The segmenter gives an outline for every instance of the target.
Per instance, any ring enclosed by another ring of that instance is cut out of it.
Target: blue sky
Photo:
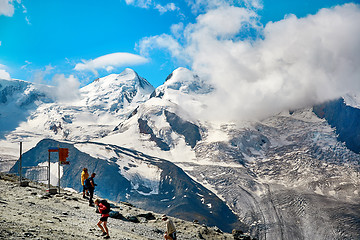
[[[241,19],[240,25],[235,29],[228,29],[227,25],[232,25],[232,21],[228,19],[224,27],[228,32],[219,32],[216,37],[234,42],[239,41],[248,41],[253,43],[264,37],[263,33],[268,22],[279,22],[292,13],[299,19],[318,12],[321,8],[329,8],[347,3],[355,3],[356,9],[360,1],[330,0],[255,0],[237,1],[215,0],[188,0],[176,1],[146,0],[108,0],[104,1],[94,0],[0,0],[0,77],[18,79],[49,84],[53,84],[53,79],[56,74],[62,74],[66,78],[73,75],[83,86],[95,79],[113,73],[119,73],[126,67],[132,68],[156,87],[162,84],[167,76],[178,67],[186,67],[201,71],[202,63],[198,63],[198,55],[193,52],[196,32],[205,28],[200,24],[202,20],[209,26],[217,23],[210,20],[211,16],[219,16],[227,10],[232,12],[226,16],[235,18],[234,23]],[[198,51],[202,47],[197,47],[194,51]],[[199,40],[197,44],[203,43]]]

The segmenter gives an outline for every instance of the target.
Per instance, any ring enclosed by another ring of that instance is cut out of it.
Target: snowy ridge
[[[2,80],[0,83],[0,97],[2,100],[0,103],[0,128],[3,140],[2,146],[12,147],[8,143],[22,141],[28,143],[25,145],[27,150],[43,138],[51,138],[61,140],[88,140],[105,136],[113,130],[121,120],[125,118],[141,103],[147,100],[154,89],[146,80],[140,77],[132,69],[126,69],[119,75],[114,74],[97,80],[79,90],[78,99],[74,99],[70,102],[58,102],[53,98],[54,94],[53,87],[40,85],[36,85],[22,81],[8,81]],[[8,129],[2,129],[5,125]]]
[[[360,110],[360,94],[358,93],[350,93],[348,94],[347,94],[343,97],[346,104],[346,105],[350,106],[354,108],[359,108]]]

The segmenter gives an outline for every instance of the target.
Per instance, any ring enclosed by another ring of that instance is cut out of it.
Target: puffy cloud
[[[235,41],[207,35],[200,35],[195,31],[190,45],[196,49],[192,51],[193,69],[203,76],[211,80],[217,89],[216,99],[223,103],[218,108],[223,115],[233,119],[242,118],[261,118],[285,110],[309,106],[339,97],[350,91],[356,90],[360,92],[360,71],[358,67],[360,63],[360,27],[358,23],[360,19],[360,9],[355,5],[351,4],[331,9],[323,9],[316,14],[299,19],[292,15],[281,21],[267,24],[263,30],[263,38],[254,42],[246,41]],[[220,37],[232,32],[222,32]]]
[[[14,7],[13,2],[15,1],[11,0],[0,0],[0,15],[2,15],[9,16],[9,17],[13,16],[14,12]]]
[[[5,70],[4,69],[0,69],[0,79],[11,80],[10,74]]]
[[[65,77],[65,75],[63,74],[55,74],[52,80],[56,85],[56,90],[55,94],[58,100],[64,102],[75,101],[73,100],[79,99],[80,94],[79,89],[80,83],[78,79],[72,75],[68,76],[70,77]]]
[[[6,69],[7,67],[4,65],[0,64],[0,79],[11,80],[10,74],[8,73]]]
[[[134,65],[143,64],[149,61],[145,58],[141,56],[129,53],[117,52],[119,53],[106,54],[108,55],[101,56],[95,59],[89,60],[85,60],[81,63],[76,64],[75,68],[74,69],[78,71],[91,71],[95,74],[97,75],[98,74],[97,70],[102,69],[103,69],[109,72],[114,70],[117,66],[118,67],[129,65]]]
[[[183,60],[182,61],[186,60],[186,56],[181,54],[185,53],[183,48],[178,42],[175,38],[167,34],[162,34],[162,35],[144,38],[139,42],[138,47],[141,55],[147,56],[149,55],[151,50],[159,48],[165,49],[171,52],[172,56],[179,60]]]
[[[156,9],[162,14],[169,11],[175,11],[179,9],[174,3],[169,3],[165,5],[156,4],[155,9]]]
[[[228,120],[262,118],[286,110],[309,106],[339,97],[351,91],[360,91],[360,43],[360,6],[352,3],[327,9],[322,9],[316,14],[301,18],[291,15],[278,22],[269,22],[265,27],[259,24],[257,15],[252,11],[237,7],[225,5],[211,10],[197,18],[197,22],[185,27],[182,39],[177,39],[173,36],[158,36],[152,37],[152,49],[157,42],[161,48],[167,46],[160,40],[171,39],[178,42],[177,48],[180,52],[169,49],[174,57],[186,55],[192,68],[201,78],[209,80],[217,90],[210,97],[204,100],[209,107],[200,112],[202,117],[211,118],[221,117]],[[262,37],[247,39],[242,37],[243,31],[248,32],[254,31]],[[182,46],[179,42],[186,42]]]

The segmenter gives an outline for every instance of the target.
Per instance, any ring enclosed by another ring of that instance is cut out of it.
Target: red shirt
[[[105,206],[101,203],[99,203],[98,208],[100,212],[102,215],[102,217],[109,217],[109,214],[108,213],[104,214],[102,213],[105,209],[106,211],[106,206]]]

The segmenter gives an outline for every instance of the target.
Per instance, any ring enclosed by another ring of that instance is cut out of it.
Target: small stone
[[[216,225],[214,228],[214,231],[219,233],[223,233]]]
[[[34,236],[32,233],[26,232],[24,233],[24,237],[29,237],[30,238]]]
[[[53,218],[59,220],[57,221],[62,222],[62,220],[60,218],[53,216]]]
[[[127,219],[131,222],[135,223],[139,223],[140,222],[136,216],[128,216]]]

